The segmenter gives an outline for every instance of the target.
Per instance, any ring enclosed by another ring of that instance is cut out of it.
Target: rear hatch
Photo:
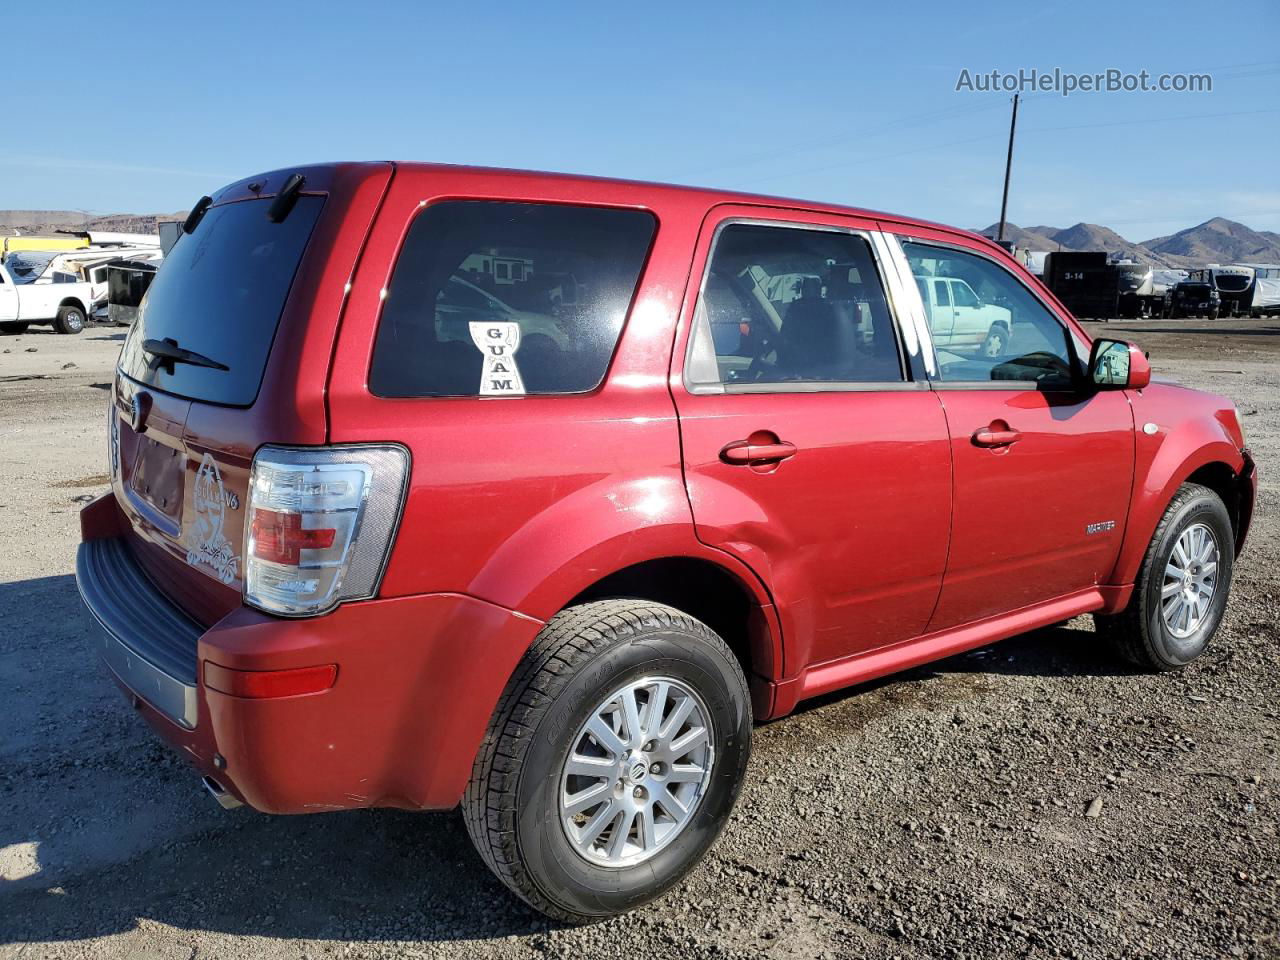
[[[132,527],[130,548],[156,584],[197,620],[208,626],[241,603],[248,478],[255,451],[264,443],[319,444],[326,442],[325,383],[347,280],[392,169],[386,163],[286,170],[228,187],[217,196],[169,254],[150,287],[124,343],[112,394],[110,433],[113,490]],[[280,203],[278,193],[291,176],[304,178]]]

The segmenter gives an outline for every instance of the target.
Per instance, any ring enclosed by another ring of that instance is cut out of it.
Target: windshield
[[[57,254],[41,252],[9,253],[4,262],[6,268],[16,283],[29,283],[38,278]]]
[[[268,220],[269,197],[211,207],[191,235],[182,236],[165,261],[146,294],[121,353],[120,368],[124,374],[143,383],[194,400],[244,407],[253,403],[261,383],[268,355],[292,282],[324,202],[322,197],[304,196],[280,224]],[[158,364],[141,346],[145,340],[172,340],[182,349],[201,354],[229,367],[228,371],[185,364]]]

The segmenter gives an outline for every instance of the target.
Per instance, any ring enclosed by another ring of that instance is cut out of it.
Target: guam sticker
[[[229,584],[236,578],[238,558],[224,532],[227,498],[217,464],[209,454],[205,452],[196,476],[192,500],[194,519],[188,529],[188,543],[187,562],[193,566],[208,565],[224,584]]]
[[[484,356],[479,393],[483,395],[524,395],[526,391],[515,360],[521,337],[520,325],[515,322],[469,322],[469,329],[473,342]]]

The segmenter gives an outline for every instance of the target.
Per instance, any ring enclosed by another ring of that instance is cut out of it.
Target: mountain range
[[[82,211],[54,210],[0,210],[0,237],[16,234],[51,234],[60,230],[144,233],[156,233],[158,221],[185,220],[186,212],[163,214],[121,214],[95,215]]]
[[[1172,234],[1135,243],[1127,240],[1108,227],[1081,222],[1066,228],[1046,226],[1019,227],[1007,222],[1005,236],[1020,247],[1034,251],[1103,251],[1150,263],[1158,267],[1192,269],[1210,263],[1253,262],[1280,263],[1280,233],[1256,231],[1238,222],[1219,217]],[[0,236],[15,234],[46,234],[61,230],[155,233],[159,221],[184,219],[185,213],[93,215],[82,211],[52,210],[0,210]],[[998,223],[979,231],[990,238],[997,235]]]
[[[1108,227],[1082,222],[1066,228],[1035,226],[1024,228],[1006,222],[1005,238],[1014,242],[1016,246],[1034,251],[1102,251],[1167,268],[1193,269],[1211,263],[1254,262],[1280,263],[1280,233],[1254,230],[1238,222],[1218,217],[1176,233],[1135,243],[1127,240]],[[993,238],[998,234],[998,223],[978,231]]]

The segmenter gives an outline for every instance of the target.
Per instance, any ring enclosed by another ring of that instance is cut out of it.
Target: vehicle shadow
[[[272,817],[244,809],[224,812],[204,793],[194,770],[155,737],[120,694],[91,650],[97,627],[83,608],[72,575],[61,575],[0,584],[0,711],[7,719],[0,734],[0,944],[71,940],[127,932],[150,920],[192,930],[286,938],[348,940],[445,940],[537,934],[555,926],[511,896],[488,871],[471,845],[459,814],[369,810],[300,817]]]
[[[842,689],[802,702],[796,712],[807,712],[879,689],[896,685],[908,685],[949,675],[1027,676],[1048,677],[1112,677],[1133,675],[1137,670],[1122,660],[1109,643],[1082,625],[1083,621],[1071,621],[1021,634],[996,643],[849,688]]]
[[[0,933],[0,944],[60,941],[126,933],[149,921],[194,931],[324,941],[466,940],[542,934],[558,926],[519,902],[488,872],[471,845],[459,814],[369,810],[300,817],[271,817],[248,810],[222,811],[200,790],[197,775],[145,727],[110,682],[89,647],[97,629],[80,604],[72,575],[0,584],[0,621],[7,625],[0,647],[0,700],[16,723],[5,726],[0,743]],[[851,700],[878,686],[907,685],[940,674],[1098,675],[1127,672],[1088,630],[1054,627],[804,704],[801,714],[837,700]],[[893,703],[867,703],[873,712],[898,709]]]

